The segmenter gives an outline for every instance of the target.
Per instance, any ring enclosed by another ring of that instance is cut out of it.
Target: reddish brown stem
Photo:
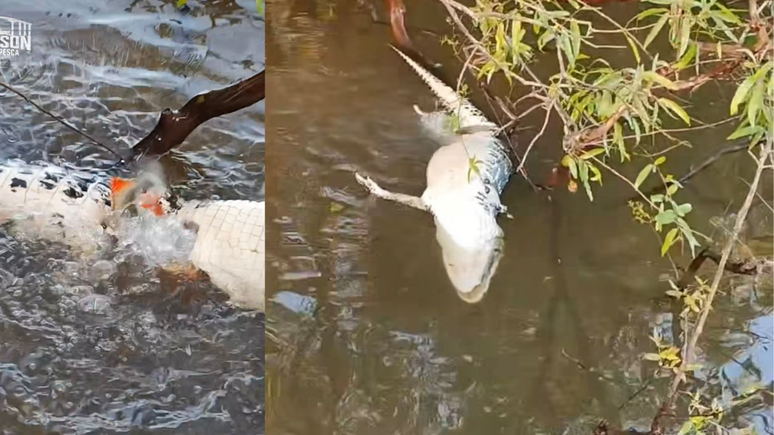
[[[408,33],[405,22],[406,10],[403,0],[384,0],[389,11],[390,19],[390,27],[395,46],[411,58],[430,71],[438,73],[438,66],[426,58],[414,45]]]

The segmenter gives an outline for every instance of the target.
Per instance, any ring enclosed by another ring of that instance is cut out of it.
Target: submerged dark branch
[[[695,280],[696,273],[707,259],[712,260],[715,264],[719,264],[722,256],[706,247],[693,259],[688,268],[680,279],[677,284],[678,288],[685,289],[689,284]],[[754,275],[758,273],[763,262],[758,259],[753,259],[748,261],[728,261],[725,263],[724,270],[732,273],[746,275]]]
[[[201,124],[213,118],[234,112],[255,104],[265,98],[265,70],[254,76],[225,88],[197,95],[190,99],[179,111],[173,111],[168,108],[163,110],[157,124],[151,132],[132,148],[131,158],[136,160],[147,155],[162,155],[179,145]]]
[[[687,173],[679,178],[678,177],[678,182],[683,185],[687,184],[689,180],[702,171],[712,165],[723,156],[745,150],[750,148],[750,144],[746,142],[742,142],[721,149],[716,153],[706,159],[701,163],[693,168]],[[660,185],[642,194],[648,197],[654,194],[660,193],[666,190],[667,185]],[[636,195],[631,198],[632,201],[638,199],[641,195]]]

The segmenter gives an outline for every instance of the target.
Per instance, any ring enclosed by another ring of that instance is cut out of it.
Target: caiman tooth
[[[391,46],[417,74],[430,88],[431,90],[448,110],[460,118],[460,128],[471,128],[471,127],[494,130],[497,129],[497,125],[488,120],[479,109],[474,106],[470,101],[460,95],[453,89],[446,84],[404,53],[398,48]]]

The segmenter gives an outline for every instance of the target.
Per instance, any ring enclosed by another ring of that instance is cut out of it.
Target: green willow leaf
[[[655,15],[662,13],[668,13],[669,11],[668,9],[664,8],[651,8],[642,12],[635,17],[635,20],[639,21],[650,16]]]
[[[682,57],[687,49],[690,42],[691,23],[688,22],[688,20],[683,20],[682,25],[680,29],[681,33],[680,34],[680,41],[678,53],[678,57]]]
[[[663,14],[657,22],[655,26],[652,28],[650,32],[646,38],[644,43],[644,47],[647,48],[657,36],[661,30],[667,22],[669,18],[669,14]]]
[[[667,78],[653,71],[643,71],[643,77],[648,80],[658,84],[669,90],[677,90],[678,88],[676,84]]]
[[[763,81],[757,81],[751,92],[750,99],[748,104],[747,113],[748,123],[752,126],[756,126],[758,114],[761,110],[763,106],[764,102],[764,98],[765,86]]]
[[[633,54],[637,63],[641,63],[641,57],[639,51],[635,42],[631,36],[630,37],[628,33],[624,33],[625,36],[631,48]]]
[[[570,170],[571,174],[574,179],[578,179],[578,170],[576,161],[571,157],[570,157],[568,161],[568,166]]]
[[[657,362],[661,360],[659,354],[653,353],[647,353],[643,355],[643,359],[645,360]]]
[[[543,50],[546,45],[555,39],[555,35],[553,32],[546,30],[548,31],[543,32],[539,38],[538,39],[537,43],[539,50]]]
[[[677,116],[684,121],[687,125],[691,125],[691,121],[690,117],[685,110],[672,100],[665,98],[659,98],[658,100],[659,104],[673,114]]]
[[[730,108],[730,115],[736,115],[739,110],[739,106],[746,100],[750,90],[755,83],[754,76],[749,76],[751,77],[746,78],[742,83],[737,89],[732,100]]]
[[[750,126],[743,123],[740,127],[735,130],[732,134],[727,137],[727,140],[732,140],[753,135],[760,132],[765,132],[764,128],[760,126]]]
[[[662,245],[661,250],[661,257],[665,256],[671,246],[675,243],[678,232],[678,228],[672,228],[667,234]]]
[[[579,175],[582,182],[587,183],[588,181],[588,164],[584,162],[579,162],[578,166],[579,171]]]
[[[637,190],[642,185],[647,178],[651,172],[653,168],[653,164],[648,164],[642,169],[638,175],[634,184],[634,186]]]
[[[580,157],[581,160],[587,160],[598,155],[606,152],[606,149],[602,147],[599,147],[584,153]]]
[[[684,203],[686,204],[682,204],[676,208],[676,212],[678,216],[683,217],[689,213],[690,213],[692,209],[692,205],[688,203]]]
[[[692,256],[695,256],[695,248],[700,246],[693,233],[693,232],[686,222],[681,218],[677,218],[676,222],[683,236],[688,240],[691,251]]]
[[[656,216],[656,223],[663,226],[675,222],[678,217],[675,211],[671,210],[667,210],[660,213]]]
[[[691,420],[687,420],[689,421],[684,422],[682,426],[677,435],[685,435],[692,431],[694,429],[693,424]]]
[[[574,53],[573,58],[576,59],[580,53],[580,50],[582,39],[579,26],[577,20],[572,20],[570,24],[572,37],[572,48]]]
[[[584,181],[586,182],[583,182],[585,190],[590,201],[593,202],[594,198],[592,190],[588,180]]]
[[[627,120],[630,127],[635,133],[635,144],[640,144],[642,136],[641,127],[640,129],[640,124],[637,118],[633,117],[629,117]]]
[[[680,70],[688,67],[691,63],[695,57],[697,53],[697,43],[691,43],[688,48],[685,54],[680,58],[679,62],[675,65],[676,69]]]

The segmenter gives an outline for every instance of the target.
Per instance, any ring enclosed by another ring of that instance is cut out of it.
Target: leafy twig
[[[756,171],[747,194],[746,198],[737,215],[733,229],[722,251],[720,259],[708,293],[697,322],[687,339],[681,362],[676,375],[671,385],[669,394],[651,424],[651,434],[656,435],[662,435],[662,430],[660,420],[674,405],[679,387],[684,381],[689,367],[693,365],[695,348],[704,328],[721,280],[724,274],[731,252],[745,221],[756,194],[765,165],[766,160],[770,158],[772,151],[772,143],[774,139],[770,139],[760,148]]]

